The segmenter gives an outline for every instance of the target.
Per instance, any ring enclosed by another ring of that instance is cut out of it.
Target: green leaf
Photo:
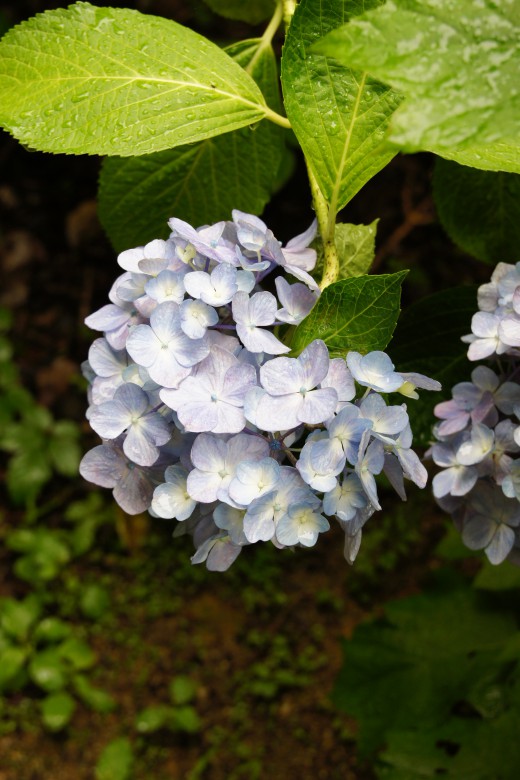
[[[87,643],[82,640],[75,637],[72,637],[65,640],[57,649],[57,651],[62,659],[65,659],[75,670],[80,671],[87,669],[93,666],[96,660],[96,655]]]
[[[466,700],[483,680],[500,675],[502,667],[498,657],[502,647],[517,631],[515,613],[494,603],[487,606],[474,591],[466,587],[454,587],[452,583],[448,588],[438,587],[431,591],[387,604],[385,608],[386,620],[368,623],[357,628],[352,639],[344,644],[344,664],[334,692],[334,703],[358,720],[359,728],[358,746],[363,756],[373,752],[387,740],[389,733],[403,731],[418,735],[441,727],[450,721],[455,704]],[[398,780],[408,777],[403,771]]]
[[[202,725],[200,717],[194,708],[190,706],[184,706],[175,709],[173,716],[173,725],[177,730],[189,733],[195,733],[200,731]]]
[[[29,666],[29,673],[32,680],[40,687],[46,691],[51,692],[57,691],[65,687],[67,679],[67,673],[63,661],[56,648],[49,648],[36,653],[31,659]]]
[[[474,586],[479,589],[491,591],[500,591],[518,589],[520,588],[520,568],[506,560],[500,566],[492,565],[486,560],[474,581]]]
[[[440,776],[449,780],[498,780],[516,777],[520,755],[518,744],[518,731],[520,727],[520,681],[518,677],[507,693],[497,685],[489,687],[488,694],[493,698],[500,697],[505,700],[504,709],[493,718],[453,717],[439,729],[422,731],[402,730],[389,732],[387,746],[380,758],[385,764],[378,773],[380,780],[424,780],[428,778],[436,779]]]
[[[102,617],[110,607],[110,597],[108,591],[102,586],[98,584],[92,584],[85,587],[80,600],[80,607],[83,614],[90,619],[96,620]]]
[[[340,267],[340,279],[360,276],[368,273],[375,257],[375,243],[378,219],[367,225],[344,224],[338,223],[335,229],[335,241]]]
[[[269,113],[261,92],[251,77],[217,46],[198,34],[172,21],[126,9],[100,8],[80,1],[66,9],[47,11],[11,29],[0,42],[0,123],[23,143],[42,151],[128,156],[148,153],[198,141],[257,122]]]
[[[98,688],[94,687],[86,677],[82,675],[78,675],[73,678],[74,689],[80,699],[89,707],[96,712],[103,713],[108,713],[113,711],[117,705],[113,697],[108,693]]]
[[[61,641],[70,635],[72,629],[69,624],[55,617],[47,617],[39,623],[34,632],[33,637],[35,642],[40,643],[47,644]]]
[[[398,370],[408,372],[419,372],[438,380],[442,385],[442,391],[433,393],[422,392],[420,401],[408,403],[408,411],[416,440],[425,445],[431,437],[431,429],[434,423],[433,408],[439,402],[451,397],[451,388],[457,382],[469,379],[472,367],[467,358],[467,346],[460,337],[471,332],[471,318],[477,308],[477,287],[468,285],[439,292],[418,301],[403,311],[396,329],[389,352]]]
[[[48,696],[41,702],[42,718],[45,727],[51,731],[56,732],[62,730],[70,721],[73,715],[76,705],[74,700],[67,692],[59,692]]]
[[[383,274],[375,276],[362,276],[333,283],[324,290],[311,312],[295,330],[291,343],[293,353],[298,354],[314,339],[322,339],[327,344],[331,356],[344,356],[350,349],[364,353],[374,350],[383,350],[392,337],[399,313],[401,285],[407,272],[403,271],[393,274]]]
[[[197,689],[196,683],[188,677],[183,675],[181,675],[174,678],[169,685],[170,697],[173,703],[177,705],[183,705],[189,703],[195,698]]]
[[[257,24],[263,21],[273,14],[275,7],[275,0],[254,0],[247,2],[243,0],[205,0],[206,4],[216,13],[224,17],[244,21],[253,24]]]
[[[0,603],[0,626],[9,636],[20,642],[24,642],[28,637],[31,629],[41,614],[41,602],[35,597],[28,596],[24,601],[18,601],[14,599],[3,599]]]
[[[500,261],[514,263],[518,260],[518,246],[520,242],[520,176],[512,173],[481,171],[438,158],[436,165],[433,182],[434,197],[440,221],[451,239],[465,251],[481,260],[495,265]]]
[[[396,0],[369,11],[329,35],[316,49],[335,58],[347,67],[366,70],[375,78],[405,94],[405,100],[391,120],[388,141],[406,151],[428,150],[471,167],[520,172],[520,151],[518,137],[520,118],[520,93],[517,88],[518,71],[520,66],[520,15],[516,4],[465,0],[438,0],[426,3],[421,0]]]
[[[23,648],[12,646],[7,646],[0,650],[0,692],[10,688],[11,686],[16,687],[16,682],[25,665],[27,658],[27,651]]]
[[[102,166],[99,185],[99,213],[100,219],[116,251],[143,244],[156,237],[166,238],[170,232],[167,225],[168,218],[175,216],[196,226],[230,218],[232,209],[258,214],[262,212],[277,183],[278,172],[286,149],[283,129],[265,121],[252,131],[248,128],[193,144],[141,157],[106,159]],[[228,48],[228,53],[244,68],[250,67],[251,74],[262,90],[269,105],[276,111],[281,111],[276,62],[272,48],[264,46],[260,40],[250,40]]]
[[[55,578],[60,572],[62,568],[70,559],[70,551],[57,532],[44,529],[40,529],[33,532],[34,544],[31,549],[27,549],[27,554],[16,562],[14,568],[15,572],[20,578],[32,583],[44,582]]]
[[[48,452],[53,466],[59,474],[66,476],[75,476],[77,475],[82,453],[78,440],[79,436],[79,430],[75,425],[69,426],[66,421],[61,421],[54,426],[53,436],[50,439]]]
[[[123,737],[112,741],[105,747],[96,765],[95,774],[96,780],[130,780],[134,759],[131,741],[127,738]]]
[[[153,733],[164,727],[172,721],[173,709],[167,705],[157,705],[148,707],[139,712],[135,721],[135,726],[138,732],[145,734]]]
[[[52,477],[52,473],[45,451],[33,452],[22,451],[9,459],[6,483],[12,500],[19,505],[23,504],[27,505],[36,499],[42,488]]]
[[[396,152],[383,143],[389,119],[401,99],[393,90],[371,78],[361,70],[347,70],[338,63],[316,52],[313,45],[327,33],[367,7],[377,6],[381,0],[354,0],[302,0],[297,7],[287,35],[282,58],[282,82],[286,111],[321,191],[331,206],[331,210],[336,213],[360,190],[362,186],[391,160]]]

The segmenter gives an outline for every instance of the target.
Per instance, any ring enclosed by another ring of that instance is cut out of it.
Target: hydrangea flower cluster
[[[280,330],[301,322],[316,302],[320,290],[311,275],[317,254],[309,245],[316,232],[315,224],[283,247],[259,218],[234,210],[233,219],[196,230],[180,219],[170,219],[171,237],[120,253],[117,261],[124,270],[109,292],[110,303],[86,318],[86,325],[104,334],[93,343],[84,371],[90,382],[88,420],[104,442],[85,455],[79,468],[86,479],[110,489],[123,510],[131,515],[148,510],[154,516],[179,521],[174,534],[191,533],[197,551],[191,560],[214,570],[226,570],[246,545],[264,541],[279,547],[314,546],[320,534],[329,529],[329,518],[336,517],[345,532],[345,556],[352,563],[359,549],[363,524],[380,506],[375,478],[383,470],[400,496],[405,499],[403,476],[424,487],[427,474],[411,447],[412,436],[405,404],[389,405],[382,394],[397,392],[416,398],[415,388],[440,389],[438,383],[421,375],[397,373],[388,355],[380,351],[331,359],[326,344],[317,338],[295,358],[284,356],[291,349],[279,339]],[[281,274],[274,279],[275,294],[260,287],[265,275],[279,269],[296,278],[292,284]],[[356,383],[362,391],[356,400]]]
[[[481,286],[478,291],[478,312],[472,317],[471,334],[462,338],[469,345],[468,356],[471,361],[496,357],[496,371],[485,365],[476,366],[471,375],[471,382],[461,382],[454,386],[451,399],[435,406],[435,414],[440,420],[433,429],[437,441],[428,452],[442,470],[433,478],[433,492],[440,506],[452,515],[466,545],[473,550],[483,549],[491,563],[498,564],[507,559],[520,566],[520,391],[518,358],[520,354],[520,264],[498,263],[490,282]]]

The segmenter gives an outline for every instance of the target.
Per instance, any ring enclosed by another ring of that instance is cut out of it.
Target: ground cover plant
[[[13,138],[5,141],[22,170],[62,165],[66,250],[61,259],[56,231],[34,222],[23,180],[0,191],[7,214],[32,228],[7,234],[6,267],[14,281],[4,302],[19,316],[32,273],[17,275],[29,255],[44,258],[48,290],[72,291],[72,301],[37,299],[42,329],[58,333],[62,360],[44,379],[18,348],[25,337],[16,317],[3,319],[0,447],[11,511],[2,530],[8,571],[0,607],[2,726],[10,776],[74,776],[89,726],[98,724],[83,776],[102,778],[287,776],[398,777],[513,777],[519,756],[516,748],[518,628],[512,593],[518,587],[520,394],[517,370],[520,278],[517,271],[518,198],[517,3],[436,0],[256,2],[207,1],[189,9],[176,1],[168,11],[146,2],[130,9],[98,2],[3,12],[7,31],[0,42],[0,123]],[[86,481],[112,490],[114,501],[77,481],[80,424],[92,443],[78,469]],[[21,732],[29,750],[44,739],[43,761],[17,758],[13,738]],[[341,661],[338,641],[366,617],[345,645],[345,665],[329,698]],[[72,170],[86,171],[88,199],[80,202]],[[94,178],[99,169],[98,215],[113,249],[102,237],[94,212]],[[85,384],[88,396],[87,418],[101,445],[80,421]],[[447,527],[435,501],[454,518],[454,530],[436,547]],[[268,748],[280,726],[288,738],[275,750]],[[326,729],[325,754],[311,736]],[[55,751],[61,738],[69,748],[65,758]],[[22,380],[12,363],[18,351]]]

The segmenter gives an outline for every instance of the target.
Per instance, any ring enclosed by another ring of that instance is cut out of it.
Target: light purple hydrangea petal
[[[404,382],[403,377],[398,373],[394,371],[394,365],[388,355],[381,351],[373,351],[363,356],[359,352],[352,351],[347,354],[347,364],[354,378],[358,384],[368,387],[378,392],[392,392],[398,390]]]

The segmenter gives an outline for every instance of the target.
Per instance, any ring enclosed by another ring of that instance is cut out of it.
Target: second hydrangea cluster
[[[309,245],[315,234],[315,224],[282,247],[264,223],[254,216],[234,210],[233,219],[196,230],[179,219],[170,219],[171,237],[120,253],[118,260],[124,271],[111,288],[110,303],[87,318],[87,325],[104,333],[91,347],[85,373],[91,383],[88,421],[104,442],[84,456],[80,473],[93,483],[113,489],[114,498],[128,514],[149,510],[152,515],[179,521],[177,533],[190,532],[197,548],[192,562],[205,562],[209,569],[224,570],[237,558],[243,546],[261,541],[280,547],[313,546],[335,516],[345,532],[345,556],[353,562],[359,548],[363,524],[380,506],[375,478],[383,470],[400,496],[405,499],[403,477],[424,487],[427,473],[411,446],[412,436],[405,403],[389,404],[385,398],[390,392],[416,398],[415,388],[439,389],[438,383],[421,375],[397,373],[385,352],[347,353],[346,358],[330,358],[326,344],[317,338],[296,357],[283,356],[290,351],[280,334],[301,322],[314,306],[320,291],[311,274],[317,254]],[[294,276],[296,282],[277,275],[270,292],[261,288],[262,280],[273,270]]]
[[[434,430],[437,441],[430,450],[431,457],[442,470],[433,478],[433,490],[438,503],[452,515],[466,545],[471,549],[483,549],[491,563],[498,564],[507,559],[520,565],[520,391],[518,361],[520,354],[520,264],[498,263],[489,283],[480,286],[478,293],[479,310],[472,318],[472,333],[462,339],[469,344],[468,354],[469,360],[494,359],[496,370],[484,365],[476,366],[471,375],[471,381],[458,383],[452,390],[452,399],[436,405],[435,413],[439,420]]]

